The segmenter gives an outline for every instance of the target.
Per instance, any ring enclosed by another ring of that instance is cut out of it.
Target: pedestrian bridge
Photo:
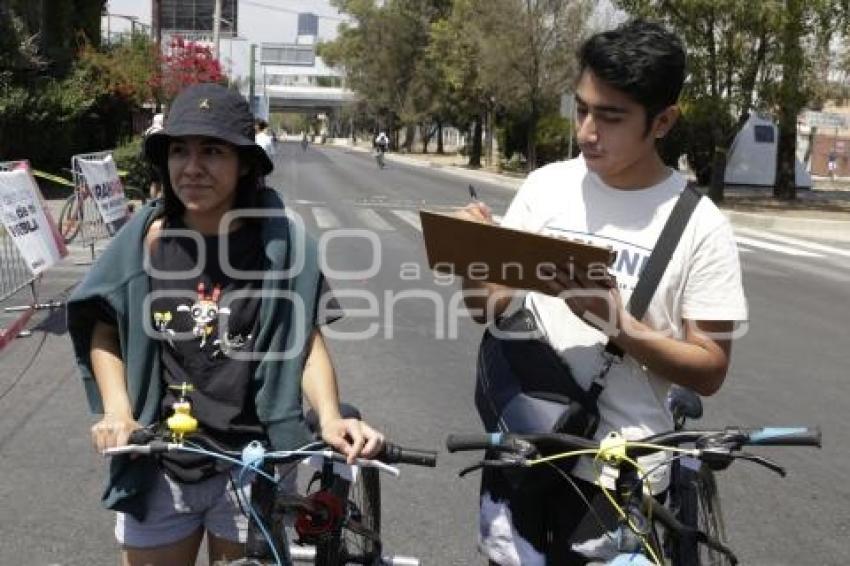
[[[286,86],[274,85],[266,85],[265,92],[268,99],[269,110],[275,112],[324,112],[331,113],[345,105],[355,101],[356,97],[352,91],[342,88],[330,87]]]

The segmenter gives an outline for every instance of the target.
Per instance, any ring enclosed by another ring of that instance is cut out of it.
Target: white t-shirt
[[[624,305],[628,302],[638,278],[679,195],[686,185],[685,177],[674,171],[659,184],[641,190],[621,190],[605,185],[597,175],[587,170],[584,160],[580,158],[551,164],[534,171],[522,185],[502,221],[503,226],[614,247],[617,257],[610,271],[615,274]],[[747,307],[742,287],[739,259],[731,227],[719,209],[708,198],[702,198],[686,228],[654,295],[643,321],[652,328],[681,339],[684,335],[682,319],[746,321]],[[653,374],[627,355],[613,365],[605,380],[605,388],[599,399],[601,420],[596,437],[600,439],[614,430],[633,440],[673,429],[673,421],[666,402],[670,382]],[[539,326],[552,345],[569,365],[580,385],[587,389],[602,365],[607,336],[576,317],[562,299],[538,293],[528,293],[525,303],[535,314]],[[576,464],[575,475],[588,481],[595,481],[598,475],[591,459],[585,459]],[[661,466],[649,477],[654,489],[665,489],[667,482],[666,467]],[[644,469],[655,468],[660,458],[641,458]],[[602,481],[613,489],[613,470],[606,470]]]
[[[273,141],[272,137],[265,131],[255,133],[255,141],[266,153],[270,158],[274,157],[275,153]]]

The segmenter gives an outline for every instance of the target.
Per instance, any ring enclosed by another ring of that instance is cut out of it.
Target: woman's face
[[[168,168],[170,181],[176,195],[186,209],[187,213],[194,215],[215,215],[220,216],[231,209],[235,200],[240,171],[239,157],[235,146],[216,139],[200,136],[185,136],[172,138],[168,150]]]

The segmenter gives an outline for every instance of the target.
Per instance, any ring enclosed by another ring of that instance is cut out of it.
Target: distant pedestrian
[[[828,168],[828,172],[831,180],[834,180],[835,178],[837,166],[837,155],[835,151],[831,151],[828,156],[828,162],[827,164]]]
[[[162,189],[159,173],[153,165],[148,167],[150,173],[151,181],[149,188],[149,197],[152,201],[160,196]],[[158,113],[153,116],[151,125],[146,129],[143,135],[143,142],[149,136],[162,130],[164,126],[164,113]]]
[[[268,128],[268,123],[262,119],[257,119],[255,122],[255,141],[266,153],[272,160],[275,154],[274,139],[269,133]]]

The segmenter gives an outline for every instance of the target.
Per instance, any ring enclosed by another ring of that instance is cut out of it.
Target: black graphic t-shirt
[[[251,354],[258,327],[261,280],[231,277],[234,270],[262,270],[263,259],[258,225],[248,222],[227,235],[231,268],[226,270],[219,260],[219,236],[200,236],[203,246],[198,239],[178,232],[187,228],[180,220],[170,220],[164,225],[165,233],[154,242],[151,254],[151,323],[161,339],[162,375],[164,394],[161,404],[161,415],[163,422],[173,413],[171,405],[181,397],[180,387],[186,383],[193,389],[185,396],[191,404],[192,415],[199,421],[199,433],[229,448],[237,449],[252,440],[263,438],[263,429],[256,415],[253,400],[252,377],[256,362],[232,354]],[[184,481],[199,481],[217,472],[216,460],[190,453],[170,453],[163,458],[163,465],[170,475]]]
[[[180,398],[182,384],[190,384],[192,389],[186,396],[191,404],[191,413],[199,422],[199,435],[206,436],[227,449],[238,450],[252,440],[265,438],[264,430],[255,412],[253,377],[257,361],[253,360],[254,343],[258,328],[262,280],[241,272],[262,272],[264,261],[259,224],[248,221],[226,236],[230,265],[222,265],[219,258],[220,236],[190,236],[181,220],[169,218],[151,253],[151,321],[161,341],[162,375],[164,394],[161,404],[162,423],[173,414],[172,404]],[[186,482],[200,481],[226,468],[220,461],[206,456],[180,452],[166,454],[162,465],[173,478]]]

